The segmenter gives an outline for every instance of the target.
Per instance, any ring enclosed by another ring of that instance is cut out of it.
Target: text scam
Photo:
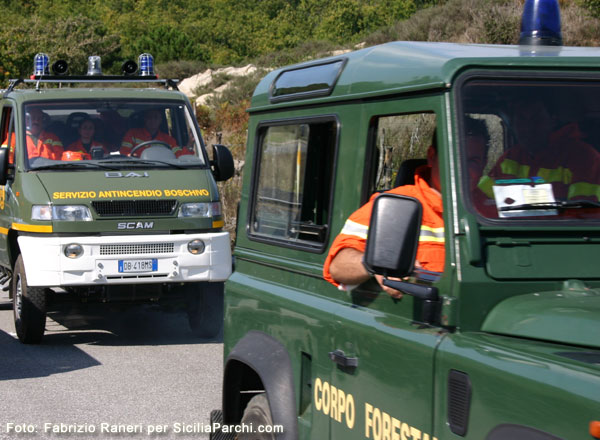
[[[364,414],[365,438],[376,440],[437,440],[437,438],[405,423],[365,401],[364,408]],[[313,398],[315,409],[339,423],[344,422],[349,429],[354,429],[356,412],[355,400],[353,395],[342,390],[317,377],[314,382],[314,393]]]

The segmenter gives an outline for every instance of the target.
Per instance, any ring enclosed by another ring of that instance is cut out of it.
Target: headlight
[[[65,246],[64,251],[64,255],[69,258],[74,259],[79,257],[83,254],[84,250],[82,246],[78,244],[74,243]]]
[[[204,252],[205,248],[205,244],[202,240],[198,239],[196,239],[189,242],[187,247],[189,252],[194,255],[201,254]]]
[[[179,217],[192,217],[209,218],[222,215],[221,205],[220,202],[213,202],[209,203],[186,203],[181,205],[179,212]]]
[[[92,217],[88,207],[80,205],[58,205],[54,206],[50,205],[34,205],[32,208],[32,220],[73,221],[92,221]]]

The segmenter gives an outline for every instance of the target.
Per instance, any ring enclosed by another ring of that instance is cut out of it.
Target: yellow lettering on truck
[[[353,395],[347,393],[340,389],[317,377],[314,383],[314,394],[313,398],[316,410],[321,412],[325,415],[340,423],[344,422],[349,429],[353,429],[355,421],[355,403]]]

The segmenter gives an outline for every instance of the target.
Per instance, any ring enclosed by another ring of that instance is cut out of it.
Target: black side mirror
[[[375,200],[371,217],[364,259],[368,271],[386,277],[383,284],[430,303],[423,311],[423,321],[428,323],[435,322],[439,295],[436,287],[401,281],[387,279],[387,277],[404,278],[413,272],[419,240],[422,217],[422,204],[416,199],[395,194],[384,193],[378,196]]]
[[[233,157],[230,151],[226,146],[218,144],[212,144],[213,152],[213,159],[211,162],[214,177],[218,181],[226,181],[234,175],[234,164]]]
[[[0,148],[0,185],[4,185],[7,183],[9,171],[9,166],[8,162],[9,156],[9,148]]]
[[[416,199],[409,197],[393,194],[385,193],[378,196],[374,202],[370,223],[365,254],[365,264],[369,271],[386,276],[397,277],[405,277],[413,271],[419,239],[419,235],[422,217],[422,207],[420,202]]]

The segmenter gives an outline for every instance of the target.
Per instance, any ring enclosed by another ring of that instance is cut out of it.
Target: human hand
[[[393,298],[397,299],[401,299],[403,297],[403,293],[400,291],[384,285],[382,281],[386,278],[384,276],[375,274],[375,277],[378,283],[385,292]],[[406,278],[387,277],[387,279],[395,281],[405,281]],[[419,269],[423,268],[417,259],[415,262],[415,268]]]
[[[384,276],[376,274],[375,277],[376,280],[384,292],[385,292],[393,298],[397,299],[401,299],[403,297],[403,293],[400,291],[384,285],[382,281],[386,278]],[[397,281],[402,281],[402,279],[393,277],[389,277],[386,279]]]

